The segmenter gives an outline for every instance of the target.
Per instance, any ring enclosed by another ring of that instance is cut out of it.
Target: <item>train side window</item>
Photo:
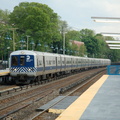
[[[39,65],[42,65],[42,61],[39,61]]]
[[[59,66],[61,63],[59,59],[58,62]]]
[[[39,60],[37,58],[37,66],[39,66]]]
[[[53,60],[53,65],[55,65],[55,60]],[[57,60],[56,61],[57,63]]]
[[[12,66],[18,66],[18,56],[12,56]]]
[[[49,65],[51,65],[51,60],[49,60]]]
[[[20,56],[20,65],[23,66],[25,65],[25,56]]]

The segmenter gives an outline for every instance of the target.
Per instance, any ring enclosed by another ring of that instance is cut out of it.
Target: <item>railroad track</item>
[[[80,78],[83,82],[82,78],[86,77],[86,73],[89,77],[90,76],[95,72],[98,72],[104,69],[102,67],[101,69],[93,70],[86,71],[78,74],[74,75],[61,79],[51,82],[47,83],[43,85],[37,86],[37,88],[32,88],[31,90],[27,90],[26,92],[26,90],[17,94],[18,95],[13,95],[9,97],[5,97],[5,98],[0,100],[0,119],[6,118],[6,117],[11,115],[12,114],[13,119],[15,115],[15,117],[18,117],[19,115],[17,116],[16,113],[17,112],[21,110],[25,111],[24,110],[23,108],[28,108],[32,106],[33,105],[37,104],[37,103],[45,100],[45,97],[51,97],[52,93],[53,94],[55,95],[51,98],[49,99],[52,99],[57,96],[59,95],[59,90],[62,88],[64,88],[76,82],[80,81]],[[32,107],[30,112],[34,112],[36,115],[35,109],[36,108]],[[17,118],[17,120],[22,119],[24,119],[25,112],[23,112],[22,118]],[[43,103],[45,102],[41,103],[41,104],[45,104]],[[29,110],[26,111],[29,112]],[[47,100],[46,102],[48,102]]]
[[[70,75],[65,75],[57,77],[52,79],[46,80],[40,82],[36,82],[32,84],[19,86],[14,85],[8,86],[4,85],[0,85],[0,96],[3,96],[8,95],[14,92],[18,92],[24,90],[34,87],[36,87],[36,86],[45,84],[49,82],[51,82],[55,80],[61,79],[65,77],[71,76],[73,74],[68,74]]]

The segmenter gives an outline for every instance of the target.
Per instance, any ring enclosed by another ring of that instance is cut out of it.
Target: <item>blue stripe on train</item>
[[[37,67],[39,68],[31,67],[11,67],[10,70],[12,72],[32,72],[43,71],[44,69],[43,67]],[[88,65],[82,65],[84,64],[80,65],[74,65],[60,66],[55,67],[57,66],[50,66],[46,67],[45,66],[45,70],[50,70],[61,69],[68,68],[79,67],[83,67]],[[94,66],[93,64],[92,66]]]
[[[61,69],[68,68],[77,67],[77,65],[74,65],[70,66],[72,65],[69,65],[65,66],[56,66],[58,67],[54,66],[50,66],[46,67],[45,66],[45,70],[50,70]],[[40,71],[44,70],[44,68],[43,67],[39,67],[38,66],[37,71]]]

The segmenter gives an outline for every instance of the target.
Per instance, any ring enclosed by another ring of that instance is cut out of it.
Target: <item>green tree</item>
[[[78,46],[73,44],[71,45],[70,46],[70,41],[76,40],[74,41],[80,41],[81,40],[80,37],[80,32],[75,30],[69,30],[66,34],[66,48],[72,51],[75,51],[73,52],[74,54],[75,55],[80,56],[84,56],[86,53],[86,47],[83,45],[79,47]]]
[[[85,57],[87,54],[85,45],[81,45],[79,49],[78,50],[78,56]]]
[[[93,30],[87,29],[83,29],[81,30],[80,31],[80,39],[81,39],[91,36],[89,37],[94,37],[95,36],[95,32]]]
[[[91,57],[96,57],[98,52],[98,42],[96,38],[95,37],[94,38],[95,34],[93,30],[86,29],[82,29],[80,32],[80,38],[83,43],[84,41],[84,43],[86,47],[88,56]]]
[[[97,55],[98,53],[98,57],[103,58],[107,58],[110,51],[110,50],[105,41],[105,37],[104,36],[100,34],[96,34],[95,37],[97,39],[98,43],[98,51]]]
[[[67,32],[66,36],[67,40],[73,40],[80,41],[80,32],[75,30],[71,30]]]
[[[114,40],[114,38],[109,36],[105,37],[103,35],[99,34],[95,34],[94,31],[87,29],[82,29],[80,32],[81,37],[80,35],[81,41],[82,41],[84,42],[87,49],[88,56],[91,57],[108,58],[112,60],[112,61],[116,61],[115,62],[120,60],[120,57],[119,52],[120,50],[113,50],[110,49],[105,41],[108,40]]]
[[[8,10],[2,11],[4,10],[0,10],[0,59],[4,60],[2,59],[7,60],[8,58],[8,54],[10,50],[11,46],[10,48],[10,41],[11,43],[10,38],[12,34],[9,28],[10,28],[9,20],[9,16],[10,12]]]
[[[60,40],[60,36],[58,22],[58,15],[50,8],[47,5],[33,2],[29,3],[30,2],[23,2],[16,6],[13,11],[10,15],[10,22],[15,25],[18,29],[17,32],[22,36],[30,35],[31,41],[34,41],[35,45],[35,49],[38,50],[37,44],[40,42],[43,46],[43,51],[44,49],[44,44],[48,44],[50,47],[50,44],[54,41],[58,41]]]
[[[119,62],[120,60],[120,54],[119,56],[120,50],[112,49],[111,49],[108,55],[108,58],[112,60],[112,62]]]

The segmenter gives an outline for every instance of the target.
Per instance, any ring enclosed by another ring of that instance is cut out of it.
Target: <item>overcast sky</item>
[[[4,10],[7,9],[11,11],[12,12],[15,6],[19,5],[20,2],[36,2],[44,4],[46,4],[51,8],[53,9],[55,13],[57,13],[60,17],[61,15],[61,19],[67,21],[68,25],[74,29],[79,30],[87,28],[90,29],[94,30],[97,33],[106,32],[110,32],[115,33],[113,32],[120,33],[120,23],[97,23],[92,20],[91,17],[120,17],[120,0],[0,0],[0,9]]]

